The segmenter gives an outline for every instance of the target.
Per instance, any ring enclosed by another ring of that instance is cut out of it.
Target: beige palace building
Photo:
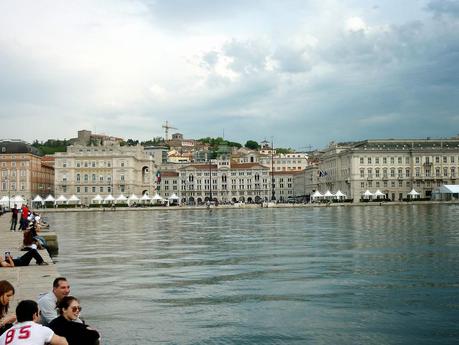
[[[73,145],[68,147],[67,152],[55,153],[55,176],[56,196],[63,195],[68,198],[72,195],[76,195],[80,200],[82,204],[89,205],[94,197],[99,194],[103,198],[111,194],[116,197],[122,194],[126,196],[133,194],[140,196],[144,194],[153,195],[156,187],[155,174],[157,166],[153,161],[153,157],[146,152],[142,146],[121,146],[116,142],[109,141],[97,146]]]
[[[430,198],[432,191],[443,184],[456,184],[459,165],[459,138],[449,139],[399,139],[367,140],[349,143],[332,144],[320,153],[316,164],[317,176],[300,176],[296,178],[296,195],[317,190],[323,193],[328,189],[333,193],[340,190],[355,202],[360,200],[363,193],[367,190],[374,193],[379,189],[389,200],[396,201],[406,199],[409,192],[413,189],[420,193],[420,198]],[[310,168],[305,170],[310,172],[315,170]],[[305,180],[305,186],[300,182]],[[313,185],[308,183],[314,181]]]

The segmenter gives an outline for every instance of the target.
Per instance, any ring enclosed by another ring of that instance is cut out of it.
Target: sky
[[[53,1],[39,0],[0,0],[0,139],[13,138],[27,141],[72,138],[81,129],[126,138],[145,140],[164,135],[163,123],[167,122],[186,138],[219,137],[238,142],[272,140],[275,147],[288,147],[300,150],[326,147],[329,143],[370,139],[401,138],[453,137],[459,134],[459,1],[455,0],[281,0],[106,0]]]

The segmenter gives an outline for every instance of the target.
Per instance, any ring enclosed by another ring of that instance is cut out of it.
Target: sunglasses
[[[80,306],[75,306],[71,307],[72,312],[74,312],[81,311],[82,309],[82,307]]]

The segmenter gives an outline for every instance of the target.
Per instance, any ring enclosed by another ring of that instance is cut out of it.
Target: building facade
[[[96,195],[106,196],[110,194],[116,196],[122,194],[126,196],[131,194],[142,195],[146,193],[150,195],[156,190],[156,178],[155,173],[159,167],[153,161],[152,156],[145,152],[142,146],[120,146],[117,142],[104,145],[95,146],[72,145],[67,148],[67,152],[55,154],[55,177],[56,195],[63,195],[68,197],[74,194],[80,199],[83,204],[89,205]]]
[[[44,197],[49,194],[54,192],[54,169],[51,164],[48,164],[39,150],[32,146],[20,140],[0,140],[0,163],[1,177],[0,192],[1,196],[7,196],[11,198],[18,195],[29,201],[37,195]]]
[[[420,198],[430,198],[432,191],[443,184],[456,184],[459,165],[459,139],[389,139],[387,140],[368,140],[352,143],[332,144],[318,155],[316,184],[314,189],[307,186],[308,177],[314,180],[313,176],[304,177],[305,184],[301,185],[301,178],[297,179],[295,194],[317,190],[323,193],[328,190],[334,193],[339,189],[355,202],[361,199],[363,193],[367,190],[373,193],[379,190],[390,200],[395,201],[406,199],[409,192],[413,189],[420,193]]]
[[[178,167],[176,171],[161,171],[160,195],[164,197],[168,197],[173,193],[180,197],[181,203],[194,204],[201,204],[213,199],[221,203],[240,202],[259,202],[269,200],[270,194],[270,182],[269,169],[257,163],[240,163],[232,161],[228,159],[213,160],[208,163],[190,164]]]

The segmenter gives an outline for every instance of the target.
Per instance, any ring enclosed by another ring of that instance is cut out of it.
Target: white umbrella
[[[144,202],[144,204],[151,200],[151,198],[147,195],[149,194],[143,194],[141,198],[140,197],[140,201]]]
[[[57,203],[64,203],[68,200],[67,199],[65,196],[61,195],[54,201]]]
[[[9,202],[9,198],[8,196],[4,196],[0,199],[0,203],[3,204],[7,204]]]
[[[54,202],[55,200],[55,198],[50,194],[43,200],[46,202]]]
[[[420,196],[420,193],[419,193],[413,188],[408,194],[409,197],[414,199],[415,198]]]
[[[315,191],[311,196],[311,199],[314,200],[320,198],[324,197],[323,196],[319,191]]]
[[[134,201],[134,202],[139,200],[139,199],[135,194],[131,194],[133,195],[129,196],[128,201],[129,206],[131,202]]]
[[[323,196],[327,198],[333,197],[334,196],[328,189]]]
[[[115,198],[110,194],[104,198],[104,202],[111,202],[115,200]]]
[[[161,196],[156,193],[152,199],[153,200],[164,200]]]
[[[374,196],[376,196],[378,200],[381,195],[384,199],[385,198],[385,194],[383,193],[378,189],[374,194]]]
[[[335,194],[335,196],[337,199],[344,198],[347,196],[340,191],[339,189]]]
[[[39,203],[44,204],[44,202],[43,198],[39,195],[37,195],[32,201],[32,203]]]
[[[94,203],[100,203],[104,200],[103,199],[98,193],[92,200],[91,202]]]
[[[363,193],[363,197],[365,198],[369,198],[373,196],[373,192],[372,194],[369,190],[367,190]]]
[[[20,203],[24,203],[25,199],[21,196],[20,195],[16,195],[13,199],[14,202],[18,204]]]
[[[171,199],[174,200],[179,200],[180,198],[174,193],[169,197],[170,201]]]
[[[76,195],[72,195],[68,200],[69,203],[79,203],[80,201],[80,200]]]
[[[127,202],[128,198],[122,194],[116,198],[116,201],[121,202]]]

